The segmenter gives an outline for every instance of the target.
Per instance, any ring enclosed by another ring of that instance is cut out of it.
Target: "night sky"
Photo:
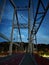
[[[9,2],[9,0],[6,0],[6,5],[4,9],[3,16],[2,16],[2,19],[0,24],[0,32],[4,34],[10,39],[11,36],[11,30],[12,30],[12,18],[13,18],[13,12],[14,12],[13,6],[11,5],[11,3]],[[37,33],[37,41],[38,41],[38,43],[45,43],[45,44],[49,44],[49,9],[43,21],[42,25],[41,25],[40,29],[38,30],[38,33]],[[23,11],[20,12],[20,11],[18,11],[18,19],[19,19],[19,23],[28,23],[28,11],[25,11],[25,12]],[[23,6],[28,6],[28,0],[14,0],[15,5],[18,7],[20,6],[20,7],[23,7]],[[21,33],[22,35],[21,34],[23,42],[27,42],[28,40],[27,40],[28,39],[28,30],[27,29],[21,29]],[[13,41],[20,41],[20,39],[18,39],[19,38],[19,35],[18,35],[18,30],[16,29],[14,30],[14,36],[13,37],[14,38]],[[33,0],[33,4],[34,4],[34,16],[35,16],[36,8],[37,8],[37,2],[38,2],[38,0]],[[44,6],[47,6],[47,4],[49,2],[49,0],[42,0],[44,4]],[[3,3],[2,3],[2,0],[0,0],[0,15],[1,15],[1,7]],[[7,41],[1,38],[0,38],[0,42]],[[31,16],[31,21],[33,21],[33,16]],[[42,11],[42,8],[40,8],[40,11]],[[32,25],[33,25],[33,22],[32,22]],[[23,16],[23,18],[21,16]],[[18,38],[17,38],[18,37]]]

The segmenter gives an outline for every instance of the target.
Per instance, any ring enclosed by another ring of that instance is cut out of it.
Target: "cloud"
[[[15,31],[13,33],[14,37],[16,37],[20,38],[19,34],[17,30],[13,30]],[[22,36],[20,37],[25,38],[25,35],[23,34],[20,35]],[[10,29],[11,29],[11,28],[10,27]]]
[[[21,18],[27,21],[28,21],[27,17],[22,14],[18,14],[19,18]]]
[[[22,34],[21,37],[24,38],[26,37]],[[18,38],[20,38],[19,34],[18,33]]]
[[[23,38],[25,38],[25,36],[23,35],[20,36]]]
[[[37,39],[38,43],[49,43],[49,35],[46,35],[42,33],[39,33],[39,35],[37,35]]]

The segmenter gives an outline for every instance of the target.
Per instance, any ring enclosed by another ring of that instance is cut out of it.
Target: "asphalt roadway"
[[[20,65],[37,65],[35,61],[33,56],[30,55],[32,54],[27,53],[29,54],[26,54]]]

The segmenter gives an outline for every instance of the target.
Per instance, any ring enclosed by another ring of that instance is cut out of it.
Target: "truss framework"
[[[37,45],[37,42],[36,35],[44,19],[44,17],[45,17],[47,12],[49,8],[49,1],[46,7],[45,9],[45,7],[42,1],[43,0],[38,0],[38,3],[35,16],[34,19],[33,25],[30,36],[30,40],[32,43],[33,39],[36,43]],[[45,12],[41,11],[43,12],[39,11],[40,7],[40,3],[41,4],[44,11]],[[39,14],[40,17],[38,17]],[[36,47],[37,49],[37,46]]]
[[[6,0],[3,0],[3,5],[0,10],[1,13],[0,18],[0,22],[1,22],[4,11],[5,6],[6,2]]]
[[[42,1],[43,0],[38,0],[38,3],[35,16],[34,18],[33,27],[31,29],[30,25],[31,27],[30,15],[31,17],[30,12],[31,12],[30,9],[32,6],[31,7],[32,3],[32,0],[29,0],[28,6],[22,7],[17,7],[13,1],[14,0],[9,0],[12,5],[14,9],[13,21],[12,26],[11,38],[10,51],[12,54],[12,49],[13,37],[13,33],[14,29],[18,29],[21,42],[22,42],[21,31],[20,30],[21,28],[24,29],[28,28],[28,41],[29,39],[28,43],[29,41],[29,47],[28,45],[29,50],[28,48],[29,52],[32,52],[32,48],[33,50],[32,45],[32,41],[34,44],[34,39],[36,42],[37,43],[36,35],[44,19],[44,17],[45,17],[47,12],[49,8],[49,1],[46,7],[44,5]],[[21,24],[19,23],[17,11],[28,11],[28,24],[23,23],[25,24]],[[39,10],[40,8],[40,4],[41,4],[44,11],[40,12]],[[18,25],[14,24],[14,19],[16,16],[17,24]],[[8,40],[8,39],[2,36],[3,38]],[[38,17],[39,14],[40,17]],[[0,16],[0,18],[1,18],[1,17]],[[1,35],[0,34],[0,36],[1,36]],[[34,45],[33,44],[33,46],[34,46]]]
[[[49,8],[49,2],[46,7],[45,9],[45,7],[42,1],[43,0],[39,0],[38,3],[36,12],[33,25],[31,32],[31,34],[34,34],[32,33],[37,34],[38,31],[44,19],[44,17],[45,17],[47,12]],[[42,5],[44,12],[43,11],[41,12],[39,11],[40,5],[41,4]],[[39,14],[40,17],[38,18],[37,18]],[[39,23],[38,21],[39,19]],[[40,16],[40,15],[41,15],[42,16]]]

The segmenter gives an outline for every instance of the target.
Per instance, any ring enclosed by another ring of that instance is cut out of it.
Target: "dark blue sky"
[[[10,4],[9,0],[6,0],[6,5],[4,10],[4,13],[3,13],[2,20],[0,24],[0,32],[5,34],[9,39],[11,36],[10,34],[11,34],[11,29],[12,29],[12,18],[13,18],[13,11],[15,10],[13,9],[12,5]],[[49,44],[49,9],[37,34],[37,40],[38,40],[38,43],[45,43],[45,44]],[[18,12],[19,23],[28,23],[28,19],[27,18],[28,18],[28,11],[25,12],[22,11],[22,12]],[[14,0],[14,2],[16,6],[24,7],[23,6],[28,6],[28,0]],[[23,30],[21,29],[22,39],[23,41],[27,42],[28,41],[27,38],[28,38],[28,30],[26,29]],[[36,9],[37,7],[36,6],[37,6],[37,2],[38,2],[38,0],[33,0],[33,4],[34,4],[34,16],[36,11]],[[15,38],[15,40],[21,41],[16,38],[17,37],[19,38],[19,35],[17,36],[18,33],[17,33],[18,30],[14,30],[14,38]],[[49,1],[49,0],[42,0],[44,4],[45,7]],[[0,42],[5,41],[4,39],[0,38]],[[0,0],[0,7],[2,5],[1,3],[2,3],[2,0]],[[40,11],[42,11],[42,8],[40,8]],[[21,18],[21,15],[23,16],[23,18]],[[0,13],[2,13],[0,12]],[[32,18],[32,16],[31,17]],[[33,24],[33,22],[32,23]],[[0,9],[1,9],[1,8]],[[23,14],[23,15],[22,14]],[[33,20],[33,19],[32,19]]]

